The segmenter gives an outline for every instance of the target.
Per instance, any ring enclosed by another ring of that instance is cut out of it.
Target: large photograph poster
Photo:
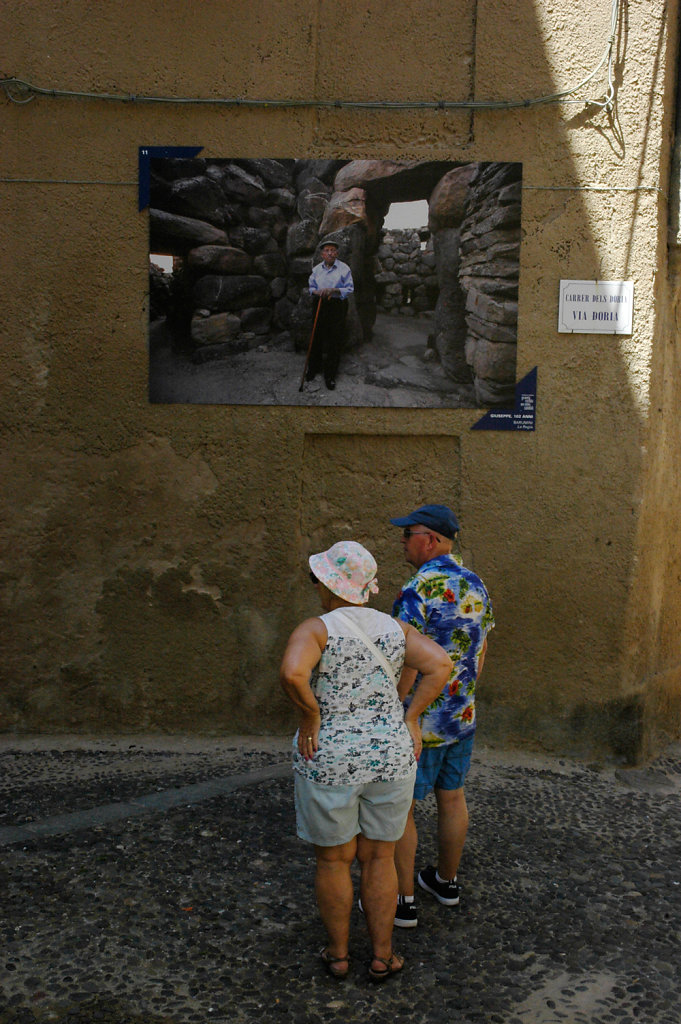
[[[397,162],[380,160],[238,159],[156,157],[149,161],[149,243],[150,275],[149,398],[154,403],[452,408],[513,406],[515,392],[522,166],[516,163]]]

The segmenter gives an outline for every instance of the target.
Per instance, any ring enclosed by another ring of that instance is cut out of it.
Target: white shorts
[[[413,798],[416,766],[407,777],[393,781],[368,783],[356,785],[324,785],[310,781],[294,770],[296,820],[298,837],[308,842],[325,847],[345,844],[360,832],[366,839],[395,842],[402,837]]]

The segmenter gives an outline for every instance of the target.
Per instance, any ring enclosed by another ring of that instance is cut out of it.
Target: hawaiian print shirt
[[[321,719],[317,753],[308,762],[298,753],[296,732],[292,748],[294,769],[312,782],[328,785],[356,785],[372,782],[403,779],[415,773],[416,765],[411,737],[404,722],[404,711],[395,685],[362,640],[348,634],[341,615],[333,611],[321,616],[329,634],[320,662],[313,672],[310,684],[319,704]],[[343,607],[343,614],[354,619],[388,660],[398,680],[403,666],[406,645],[403,631],[391,617],[374,609],[363,607]]]
[[[421,717],[424,748],[457,742],[473,735],[476,727],[475,690],[479,658],[487,634],[494,625],[491,601],[485,586],[476,574],[462,566],[454,555],[441,555],[425,563],[405,585],[394,603],[393,616],[411,625],[440,644],[449,654],[452,661],[452,671],[446,687]],[[406,696],[405,707],[409,706],[410,696]]]

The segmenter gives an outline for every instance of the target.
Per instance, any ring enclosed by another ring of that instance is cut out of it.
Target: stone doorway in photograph
[[[516,373],[517,323],[521,198],[521,164],[422,162],[402,165],[387,161],[353,161],[338,171],[319,234],[336,238],[350,258],[356,278],[356,311],[355,340],[370,344],[391,334],[409,335],[408,326],[387,320],[385,316],[429,321],[423,360],[438,359],[448,379],[461,387],[458,405],[513,405]],[[390,210],[420,202],[428,213],[419,228],[384,228]],[[422,332],[414,322],[414,336]]]

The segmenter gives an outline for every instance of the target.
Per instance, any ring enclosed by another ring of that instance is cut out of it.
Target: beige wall
[[[0,697],[0,729],[23,731],[287,731],[292,721],[278,690],[276,670],[286,636],[299,618],[316,611],[304,564],[306,554],[345,536],[363,541],[378,557],[384,610],[404,577],[396,531],[386,520],[425,501],[450,502],[461,518],[466,559],[491,589],[497,621],[480,689],[480,731],[487,741],[535,744],[566,753],[641,759],[681,732],[678,265],[667,258],[667,197],[674,108],[677,2],[628,0],[616,35],[618,106],[612,115],[578,103],[486,112],[242,108],[39,97],[22,106],[0,98],[3,172],[0,229],[6,302],[2,315],[2,576],[4,680]],[[152,406],[146,400],[147,214],[137,212],[137,149],[141,145],[203,145],[205,155],[523,161],[523,203],[518,378],[539,367],[537,430],[533,433],[470,432],[481,410],[438,411]],[[99,4],[17,0],[4,39],[4,72],[46,88],[170,96],[324,99],[447,100],[526,98],[568,89],[595,67],[609,35],[609,0],[465,0],[411,4],[256,0],[190,5],[181,0]],[[628,279],[635,285],[634,333],[630,336],[557,334],[557,298],[561,278]],[[603,96],[605,73],[581,96]]]

